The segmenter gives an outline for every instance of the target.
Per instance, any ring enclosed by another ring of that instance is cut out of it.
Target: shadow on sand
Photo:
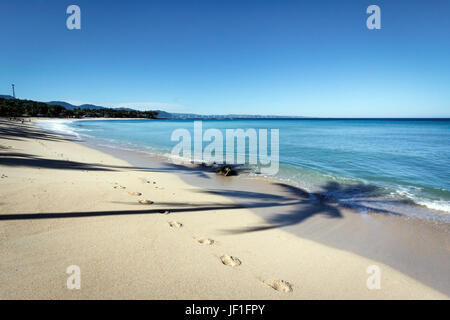
[[[33,139],[53,141],[64,141],[65,139],[59,135],[44,131],[34,127],[29,124],[22,124],[19,122],[13,122],[0,119],[0,137],[3,139],[14,140]]]
[[[343,218],[341,211],[342,207],[356,209],[355,212],[369,212],[378,214],[397,215],[402,215],[392,210],[377,208],[376,203],[384,200],[375,200],[382,195],[382,191],[378,188],[374,186],[362,184],[350,186],[345,186],[335,182],[330,182],[323,187],[321,191],[310,193],[298,187],[280,183],[275,184],[281,191],[281,195],[257,192],[220,190],[206,191],[200,192],[220,194],[239,201],[244,207],[251,208],[265,208],[269,207],[274,208],[273,212],[270,216],[266,218],[267,224],[263,225],[248,227],[232,230],[226,230],[227,233],[241,233],[261,231],[291,226],[298,224],[314,216],[319,215],[332,219],[338,219]]]
[[[237,190],[214,189],[199,191],[205,193],[211,193],[223,195],[235,200],[235,204],[206,203],[202,204],[174,203],[159,203],[167,208],[152,210],[136,210],[62,213],[22,214],[12,214],[0,215],[0,220],[35,219],[66,218],[113,215],[154,214],[162,210],[168,210],[172,212],[191,212],[217,210],[226,210],[240,208],[271,208],[271,215],[266,219],[269,224],[225,231],[232,233],[254,232],[296,225],[314,216],[319,215],[334,219],[343,218],[340,209],[347,200],[351,200],[352,207],[361,211],[369,211],[377,213],[399,215],[391,210],[375,209],[367,204],[382,195],[377,187],[363,184],[348,186],[341,185],[335,182],[329,182],[320,192],[310,193],[298,187],[279,183],[275,185],[282,191],[278,194],[272,194],[268,192],[256,192]],[[51,159],[44,158],[25,153],[13,152],[9,149],[1,148],[0,153],[0,165],[53,169],[105,171],[119,171],[128,170],[148,172],[177,172],[207,179],[212,179],[207,173],[215,172],[215,167],[202,164],[192,165],[165,163],[159,167],[114,166],[95,163],[86,163],[67,160]],[[63,137],[49,133],[29,125],[17,124],[17,128],[9,126],[2,126],[6,120],[0,120],[0,133],[3,139],[16,139],[29,138],[41,140],[63,141]]]
[[[270,210],[283,212],[271,216],[268,220],[268,224],[224,231],[228,233],[240,233],[260,231],[296,225],[316,215],[320,215],[334,219],[343,217],[340,211],[339,199],[328,196],[337,190],[344,194],[358,190],[361,199],[378,195],[377,190],[371,187],[365,186],[354,187],[350,190],[335,183],[331,183],[325,187],[323,192],[309,193],[299,188],[283,184],[278,184],[279,187],[284,189],[289,195],[285,196],[254,192],[221,190],[205,191],[199,192],[224,195],[235,200],[240,197],[239,203],[228,204],[214,203],[197,203],[161,202],[156,204],[161,208],[155,209],[125,210],[115,211],[93,211],[79,212],[27,214],[29,213],[5,214],[0,215],[0,220],[48,219],[65,218],[81,218],[101,216],[131,215],[142,214],[156,214],[166,210],[175,213],[181,212],[185,213],[209,211],[223,211],[241,208],[273,208]],[[376,213],[398,215],[398,213],[387,210],[377,210],[363,204],[358,204],[354,193],[352,199],[357,206]],[[129,202],[124,204],[140,206],[140,204],[133,202]],[[280,209],[287,206],[295,208],[288,210]]]

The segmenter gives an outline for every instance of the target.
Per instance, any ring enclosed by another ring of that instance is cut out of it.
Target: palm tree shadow
[[[385,200],[381,198],[383,191],[376,186],[363,184],[349,185],[343,185],[336,182],[329,182],[319,191],[310,193],[298,187],[281,183],[275,183],[276,186],[281,189],[283,195],[276,195],[256,192],[216,190],[214,192],[234,198],[240,202],[245,199],[243,206],[248,208],[269,207],[280,208],[279,212],[271,215],[266,219],[267,223],[260,225],[234,229],[230,230],[222,230],[226,233],[235,234],[269,230],[277,228],[282,228],[297,225],[315,216],[320,216],[331,219],[343,219],[342,209],[347,208],[359,213],[368,212],[379,214],[394,215],[401,215],[400,213],[377,206],[378,202],[382,203]],[[266,200],[270,200],[269,204]]]
[[[52,141],[63,141],[67,139],[56,134],[55,134],[38,129],[29,124],[22,125],[18,123],[15,123],[14,126],[10,126],[11,122],[0,118],[0,136],[4,139],[17,141],[27,139],[34,139]]]

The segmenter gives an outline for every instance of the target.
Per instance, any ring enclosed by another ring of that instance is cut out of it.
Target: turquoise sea
[[[352,198],[360,196],[361,186],[370,186],[377,189],[377,197],[382,196],[387,199],[408,201],[440,212],[445,215],[450,214],[450,120],[369,120],[359,119],[344,120],[328,119],[270,120],[266,119],[248,120],[235,119],[231,120],[202,120],[203,130],[214,128],[221,130],[241,128],[268,129],[279,129],[279,146],[280,168],[277,174],[271,178],[287,181],[311,191],[318,190],[331,183],[334,187],[329,190],[330,196],[334,196],[343,201],[351,202]],[[173,130],[183,128],[193,132],[193,120],[96,120],[82,121],[56,120],[49,122],[40,122],[41,126],[54,131],[71,135],[81,139],[93,139],[99,144],[163,155],[168,155],[177,143],[170,140]]]

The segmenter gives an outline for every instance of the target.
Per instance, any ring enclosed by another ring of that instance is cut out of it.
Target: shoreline
[[[0,137],[2,157],[0,164],[1,173],[5,175],[0,215],[1,237],[1,298],[41,298],[64,299],[84,298],[217,299],[347,299],[424,299],[431,298],[448,299],[448,295],[437,291],[377,260],[369,259],[340,248],[334,248],[298,235],[297,223],[272,228],[267,223],[275,211],[280,214],[279,206],[274,206],[273,202],[292,201],[292,190],[286,189],[290,200],[275,197],[263,199],[265,211],[257,214],[236,201],[232,194],[188,183],[182,178],[195,177],[205,180],[200,174],[157,168],[148,169],[149,159],[124,160],[25,124],[17,128],[2,121],[2,131],[11,133]],[[87,274],[81,291],[71,291],[64,287],[66,277],[65,268],[76,259]],[[304,230],[317,235],[327,220],[329,228],[343,228],[342,221],[354,220],[348,212],[341,210],[347,219],[334,220],[315,216],[300,224]],[[382,268],[382,290],[368,290],[366,286],[366,268],[374,263]],[[284,280],[292,284],[294,291],[284,294],[269,286],[273,280]],[[138,191],[155,202],[150,208],[139,205],[136,197],[128,194],[128,190]],[[225,253],[239,258],[243,264],[235,268],[223,265],[219,259]],[[193,238],[206,236],[216,240],[212,246],[201,246]],[[260,232],[222,232],[226,230],[238,231],[243,227],[268,227]],[[176,230],[168,225],[168,220],[178,220],[184,225]],[[218,187],[229,185],[229,181],[215,180]],[[172,211],[167,216],[156,212],[163,210]],[[259,189],[251,189],[254,194],[247,194],[253,199]],[[114,189],[117,185],[127,187],[123,190]],[[293,202],[282,207],[292,209]],[[348,228],[351,222],[343,224]],[[156,186],[146,180],[156,182]],[[325,233],[332,234],[328,228]]]
[[[365,210],[393,211],[402,215],[421,218],[434,222],[450,223],[450,211],[449,202],[445,200],[438,200],[432,196],[416,194],[401,185],[385,185],[362,178],[342,176],[321,172],[313,177],[310,170],[295,172],[292,168],[280,162],[280,174],[268,177],[258,174],[245,174],[271,183],[275,182],[294,186],[310,193],[320,192],[322,196],[331,197],[348,207],[356,208],[361,207]],[[178,162],[188,166],[192,164],[187,159],[175,158],[170,155],[170,150],[166,150],[162,147],[156,147],[149,145],[139,146],[125,142],[119,144],[87,135],[64,123],[60,125],[54,125],[50,127],[43,125],[42,129],[77,138],[76,140],[90,140],[94,141],[93,147],[102,146],[135,152],[144,152],[157,157],[160,162]],[[290,175],[306,175],[306,179],[291,179]],[[323,187],[331,182],[335,184],[326,186],[331,188],[325,194]],[[83,118],[76,120],[62,120],[66,122],[84,122]],[[50,123],[60,124],[60,120],[48,119]],[[358,185],[360,192],[356,194],[353,185]],[[351,201],[354,196],[356,201]],[[97,119],[100,121],[109,119]],[[335,190],[336,186],[339,190]]]

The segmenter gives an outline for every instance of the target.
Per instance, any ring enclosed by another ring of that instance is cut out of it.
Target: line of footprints
[[[294,287],[289,282],[282,280],[269,281],[271,282],[263,281],[262,282],[277,291],[285,293],[292,292]],[[231,267],[237,267],[241,265],[242,261],[238,258],[230,255],[225,254],[220,257],[222,264]],[[202,245],[214,245],[215,241],[213,239],[205,238],[195,238],[198,243]],[[168,221],[169,227],[176,229],[183,227],[182,223],[175,221]],[[154,203],[153,201],[145,199],[141,199],[137,202],[143,205],[150,205]],[[125,190],[127,188],[119,184],[115,181],[113,189]],[[131,191],[127,193],[132,196],[142,196],[141,192]],[[170,211],[166,210],[162,210],[158,213],[166,215],[170,214]],[[146,183],[155,185],[156,183],[155,181],[150,181],[146,180],[145,179]],[[155,186],[155,189],[159,189],[163,190],[164,188],[159,187]]]

